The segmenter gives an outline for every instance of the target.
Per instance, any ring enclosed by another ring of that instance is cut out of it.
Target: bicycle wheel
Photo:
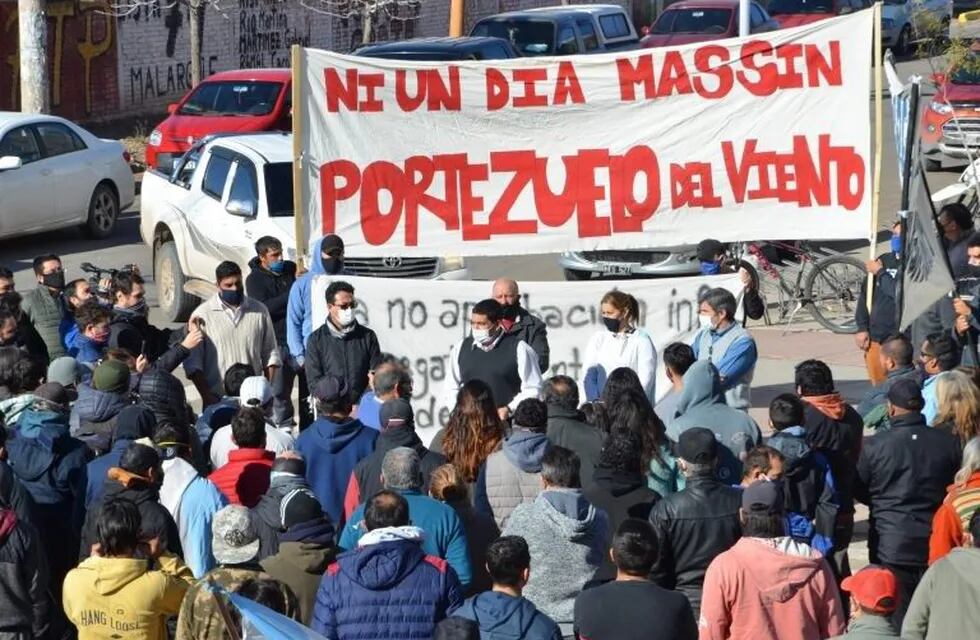
[[[866,278],[867,274],[864,264],[856,258],[844,255],[838,255],[818,260],[807,276],[804,291],[808,307],[815,320],[824,327],[836,333],[856,333],[857,327],[854,319],[855,311],[863,282]]]

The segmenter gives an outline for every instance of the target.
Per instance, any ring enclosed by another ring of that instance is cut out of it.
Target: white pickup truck
[[[154,274],[161,310],[168,321],[185,321],[199,302],[199,295],[208,289],[199,285],[213,282],[216,265],[225,260],[236,261],[247,274],[247,264],[255,255],[254,243],[262,236],[272,236],[281,240],[288,260],[296,257],[292,179],[292,136],[287,133],[270,132],[244,135],[219,135],[203,138],[175,163],[169,175],[152,168],[144,174],[141,193],[141,237],[153,249]],[[360,258],[347,256],[344,269],[351,275],[414,278],[464,279],[470,275],[461,257],[408,257]]]

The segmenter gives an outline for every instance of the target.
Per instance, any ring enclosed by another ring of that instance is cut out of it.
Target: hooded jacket
[[[952,485],[947,488],[947,494],[933,518],[932,529],[929,542],[929,564],[931,565],[946,555],[953,549],[964,544],[964,534],[968,529],[969,521],[973,514],[980,506],[980,470],[973,473],[963,487]]]
[[[705,579],[700,619],[701,640],[783,640],[787,638],[802,640],[819,640],[842,633],[847,629],[833,573],[821,554],[807,545],[788,538],[765,539],[755,538],[742,538],[729,550],[719,555],[709,566]]]
[[[137,506],[141,519],[140,535],[146,539],[158,537],[162,548],[179,557],[183,556],[178,528],[172,516],[160,502],[158,489],[152,486],[144,479],[119,468],[115,468],[110,471],[103,497],[100,501],[94,503],[87,513],[83,530],[79,558],[83,560],[91,555],[91,548],[98,540],[97,524],[102,504],[113,499],[127,499]]]
[[[591,504],[605,512],[609,519],[609,530],[614,533],[623,521],[629,518],[647,520],[654,505],[660,500],[661,496],[647,486],[646,476],[639,472],[633,473],[601,465],[595,469],[594,484],[583,489],[583,495]],[[606,581],[615,579],[617,572],[616,567],[608,556],[608,544],[604,553],[602,566],[596,576],[596,580]]]
[[[746,412],[727,406],[718,371],[708,360],[693,363],[683,377],[683,388],[677,406],[677,416],[667,428],[667,436],[676,443],[682,433],[691,428],[702,427],[713,431],[721,447],[719,451],[718,477],[723,482],[733,485],[738,483],[742,476],[742,456],[762,441],[761,431],[755,422]]]
[[[301,433],[296,442],[296,449],[306,461],[306,478],[314,493],[333,522],[340,524],[344,522],[344,500],[351,474],[359,462],[373,452],[379,433],[351,417],[341,423],[334,422],[326,417],[322,417]]]
[[[980,599],[980,548],[956,548],[928,569],[916,589],[903,622],[901,638],[908,640],[943,640],[975,638],[980,627],[980,608],[976,607]]]
[[[98,455],[109,450],[116,425],[116,419],[121,410],[133,403],[128,390],[118,393],[97,390],[82,382],[78,389],[78,398],[72,407],[70,422],[72,435],[83,441]]]
[[[460,606],[462,602],[461,587],[454,571],[445,560],[425,554],[419,544],[421,533],[415,527],[394,527],[371,531],[373,542],[366,540],[366,544],[343,554],[328,568],[318,590],[312,628],[330,640],[345,638],[372,638],[378,640],[430,640],[433,636],[436,624]]]
[[[96,557],[88,558],[67,575],[64,587],[64,609],[69,620],[78,628],[80,640],[120,637],[135,640],[167,640],[166,618],[178,614],[183,599],[190,585],[191,574],[178,557],[165,553],[157,561],[160,570],[149,571],[147,559]]]
[[[229,503],[243,505],[250,508],[255,506],[261,497],[269,488],[271,469],[275,455],[265,449],[250,448],[231,450],[226,464],[212,472],[209,478],[227,499]]]
[[[280,535],[286,531],[282,525],[281,503],[283,498],[289,493],[298,489],[311,489],[305,477],[289,473],[276,472],[270,474],[270,484],[268,489],[260,498],[257,504],[250,509],[250,519],[259,537],[260,546],[257,558],[260,561],[277,553],[280,545]]]
[[[374,331],[356,322],[352,328],[341,336],[335,335],[329,318],[324,325],[315,330],[306,343],[305,369],[309,388],[314,389],[320,380],[327,375],[333,375],[346,381],[350,400],[355,403],[360,399],[368,385],[368,373],[381,362],[381,352],[377,337]]]
[[[108,346],[108,342],[99,343],[79,332],[69,346],[69,353],[73,354],[77,363],[93,368],[97,362],[103,358],[104,353]]]
[[[164,478],[160,491],[160,502],[172,516],[177,527],[184,559],[195,578],[200,578],[217,565],[212,552],[212,524],[215,513],[227,505],[227,500],[213,483],[199,475],[194,467],[184,459],[177,457],[163,461]]]
[[[92,503],[101,498],[109,469],[118,466],[121,456],[130,443],[140,438],[151,437],[156,424],[156,419],[150,410],[140,405],[131,405],[122,409],[117,417],[117,422],[113,438],[112,448],[106,453],[89,462],[87,468],[87,484],[84,505],[88,508]]]
[[[250,271],[245,280],[246,293],[250,297],[263,303],[268,310],[274,326],[274,330],[278,345],[287,344],[286,323],[287,309],[291,288],[296,279],[297,265],[291,261],[284,261],[284,268],[281,274],[274,273],[262,267],[259,257],[253,257],[248,264]]]
[[[829,463],[821,453],[812,450],[806,442],[804,428],[797,426],[784,429],[770,437],[767,444],[784,455],[784,471],[781,480],[784,489],[785,509],[789,525],[789,533],[794,539],[809,544],[826,556],[833,550],[833,537],[839,509],[839,499]]]
[[[504,442],[501,448],[490,455],[485,464],[480,467],[476,483],[474,502],[477,510],[492,516],[498,527],[502,528],[517,505],[533,502],[541,491],[540,471],[542,458],[551,444],[546,433],[539,433],[523,429],[515,429]]]
[[[344,513],[348,518],[357,507],[368,498],[384,488],[381,482],[382,463],[385,455],[391,450],[398,447],[407,447],[413,449],[420,457],[423,476],[422,493],[428,493],[429,479],[433,470],[447,462],[444,456],[425,447],[413,427],[401,426],[381,431],[375,443],[373,453],[359,461],[350,477],[344,501]]]
[[[502,535],[516,535],[524,537],[534,560],[530,578],[524,590],[525,597],[559,625],[563,635],[572,635],[575,598],[601,565],[609,534],[608,518],[605,513],[592,505],[575,489],[553,489],[542,492],[533,502],[517,506],[503,528]]]
[[[318,276],[325,275],[321,257],[321,248],[323,239],[322,237],[315,242],[311,252],[311,258],[308,272],[299,277],[293,284],[289,292],[287,307],[286,323],[287,341],[289,355],[296,359],[299,366],[303,366],[306,346],[307,342],[314,330],[312,324],[312,308],[311,289],[313,280]]]
[[[821,396],[804,396],[800,398],[804,401],[804,417],[803,426],[806,433],[806,443],[826,456],[838,488],[841,516],[853,513],[855,470],[861,451],[863,432],[863,420],[853,407],[846,403],[838,393]],[[849,534],[847,538],[835,541],[839,547],[850,543]]]
[[[50,604],[48,594],[49,576],[45,553],[41,544],[37,530],[30,524],[20,521],[14,511],[5,508],[0,511],[0,630],[1,637],[44,638],[48,628]]]
[[[334,560],[337,554],[337,549],[334,543],[335,530],[332,523],[325,517],[312,521],[295,525],[283,534],[277,553],[259,562],[263,568],[270,576],[288,586],[297,597],[300,611],[300,621],[305,625],[310,625],[320,583],[327,568]]]
[[[68,416],[57,412],[29,409],[20,416],[14,436],[6,445],[11,469],[30,494],[37,505],[53,505],[64,513],[63,509],[83,500],[86,463],[88,452],[83,443],[69,435]]]
[[[547,616],[538,610],[531,601],[523,597],[515,597],[502,593],[490,591],[471,597],[452,615],[475,621],[479,626],[481,640],[561,640],[562,636],[557,624]]]
[[[547,406],[548,417],[547,426],[547,436],[552,444],[564,447],[572,451],[578,455],[581,463],[580,472],[581,484],[583,488],[588,487],[592,484],[594,471],[598,462],[603,443],[603,435],[600,430],[585,422],[581,413],[576,409],[567,408],[550,402]]]

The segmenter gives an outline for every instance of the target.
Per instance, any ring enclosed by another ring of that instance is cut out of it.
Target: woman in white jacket
[[[629,368],[636,372],[648,398],[654,404],[657,361],[657,353],[651,337],[645,330],[636,326],[639,318],[639,305],[634,296],[618,290],[614,290],[605,294],[601,301],[601,320],[604,326],[590,339],[585,351],[583,364],[585,371],[584,385],[587,401],[593,401],[600,397],[609,374],[614,370],[621,367]]]

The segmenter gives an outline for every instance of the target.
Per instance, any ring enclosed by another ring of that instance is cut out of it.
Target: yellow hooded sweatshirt
[[[79,640],[108,640],[124,637],[130,640],[166,640],[165,618],[179,613],[183,598],[193,579],[192,573],[176,556],[165,554],[158,559],[159,570],[149,571],[146,559],[101,557],[89,557],[66,575],[63,591],[63,603],[68,619],[79,629]]]

